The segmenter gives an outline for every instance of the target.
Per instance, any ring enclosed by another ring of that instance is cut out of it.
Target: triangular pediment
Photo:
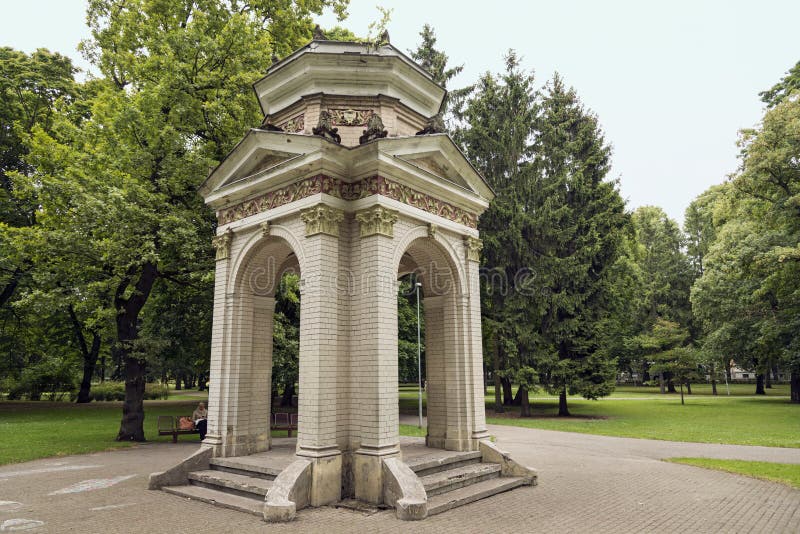
[[[445,156],[439,152],[430,152],[425,153],[397,156],[401,160],[418,167],[431,174],[468,190],[476,192],[458,172]]]
[[[269,170],[279,164],[297,155],[296,153],[284,152],[260,147],[253,150],[229,176],[222,182],[221,187],[247,178],[252,177]]]

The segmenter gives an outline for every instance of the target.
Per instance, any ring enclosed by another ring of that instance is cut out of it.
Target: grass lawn
[[[719,396],[712,396],[710,385],[693,386],[693,396],[686,395],[686,404],[681,406],[679,394],[660,395],[657,387],[619,387],[611,397],[592,402],[572,395],[569,400],[569,408],[573,416],[566,418],[556,417],[558,409],[557,398],[538,392],[530,395],[534,415],[530,418],[519,418],[519,407],[507,407],[506,414],[494,414],[493,388],[489,388],[486,398],[487,423],[614,436],[678,441],[788,447],[800,448],[800,406],[788,403],[788,385],[777,385],[770,389],[767,396],[753,396],[755,386],[751,384],[731,384],[731,396],[724,395],[724,383]],[[417,392],[415,387],[402,386],[399,393],[401,414],[417,414]]]
[[[131,446],[135,443],[114,441],[121,418],[121,402],[97,402],[81,405],[68,403],[40,402],[7,402],[0,402],[0,465],[27,461],[40,458],[82,454]],[[145,401],[145,436],[150,441],[170,443],[172,436],[157,436],[157,419],[159,415],[190,415],[197,404],[197,400],[187,400],[179,391],[178,400],[162,401]],[[420,430],[415,425],[400,425],[400,435],[425,436],[425,429]],[[199,441],[199,435],[179,435],[179,441]],[[273,437],[286,437],[287,431],[273,431]],[[196,395],[188,395],[190,399]]]
[[[714,469],[780,483],[800,489],[800,464],[790,464],[752,461],[699,458],[670,458],[666,461],[710,469]]]
[[[731,398],[688,397],[686,405],[681,405],[679,397],[673,395],[665,400],[622,400],[606,399],[598,401],[570,399],[569,406],[572,417],[563,418],[557,417],[557,401],[533,401],[533,418],[518,418],[518,408],[507,414],[495,414],[487,408],[488,423],[613,436],[679,441],[787,447],[800,447],[800,406],[790,404],[783,398]]]

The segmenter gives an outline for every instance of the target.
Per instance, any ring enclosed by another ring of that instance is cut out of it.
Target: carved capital
[[[229,228],[226,232],[217,236],[212,239],[212,244],[216,251],[215,260],[219,261],[228,259],[230,256],[230,252],[233,235],[233,231]]]
[[[356,218],[360,225],[360,234],[361,238],[373,235],[383,235],[389,237],[393,237],[393,226],[398,218],[398,212],[391,210],[379,205],[377,205],[357,213]]]
[[[338,237],[339,235],[339,223],[343,220],[344,216],[343,211],[324,204],[318,204],[301,212],[301,220],[306,224],[306,237],[321,233]]]
[[[467,254],[467,260],[479,262],[480,260],[480,253],[482,249],[483,245],[481,240],[474,237],[469,236],[464,238],[464,243]]]
[[[438,226],[432,223],[428,223],[428,237],[431,238],[435,238],[438,228]]]
[[[259,226],[262,237],[268,237],[270,234],[270,223],[267,221],[263,222],[259,225]]]

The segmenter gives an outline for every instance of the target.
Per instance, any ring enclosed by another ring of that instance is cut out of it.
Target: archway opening
[[[433,237],[420,237],[411,242],[402,256],[398,268],[398,378],[398,404],[401,435],[425,436],[427,446],[437,448],[459,448],[466,431],[462,414],[466,401],[465,380],[458,376],[462,348],[458,341],[461,337],[462,321],[459,317],[458,297],[460,293],[457,271],[450,255]],[[421,430],[418,420],[419,403],[417,369],[421,371],[423,409],[424,418]],[[417,295],[420,300],[420,363],[417,362]]]

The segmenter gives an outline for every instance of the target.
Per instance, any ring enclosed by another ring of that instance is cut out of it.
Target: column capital
[[[231,244],[233,239],[233,232],[230,228],[223,233],[212,238],[212,245],[216,250],[215,260],[217,261],[229,259],[230,255]]]
[[[339,223],[344,219],[344,214],[342,210],[321,203],[309,208],[301,211],[300,217],[306,226],[306,237],[322,233],[330,236],[339,237]]]
[[[360,237],[367,237],[373,235],[381,235],[389,237],[393,237],[393,225],[398,219],[398,212],[393,210],[388,209],[380,205],[376,205],[358,212],[355,217],[360,225]]]
[[[480,261],[480,253],[483,247],[483,243],[480,239],[470,236],[466,236],[464,239],[464,245],[466,249],[467,256],[467,260],[478,262]]]

